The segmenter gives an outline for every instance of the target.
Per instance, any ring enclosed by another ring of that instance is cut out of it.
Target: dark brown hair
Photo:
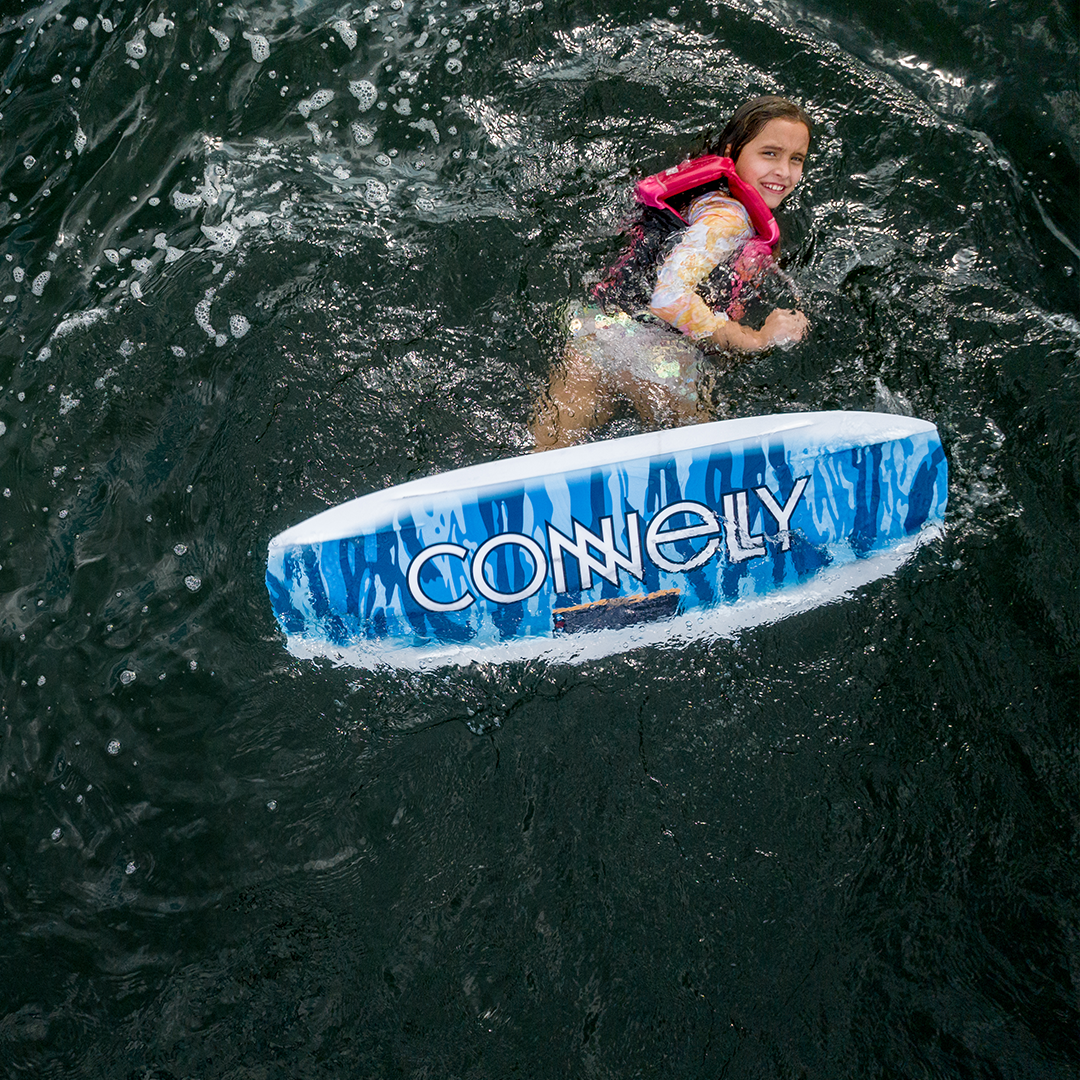
[[[750,100],[738,108],[717,139],[710,141],[706,152],[724,155],[730,145],[730,153],[726,154],[736,161],[744,146],[755,138],[764,126],[773,119],[784,119],[801,123],[812,133],[812,122],[809,116],[799,105],[785,98],[774,95],[767,95]]]

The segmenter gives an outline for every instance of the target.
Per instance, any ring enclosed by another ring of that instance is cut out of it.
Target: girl
[[[700,295],[713,271],[722,266],[728,280],[735,263],[734,293],[762,267],[750,257],[747,243],[756,235],[745,206],[716,184],[690,201],[683,229],[656,272],[644,322],[616,309],[609,316],[594,308],[578,311],[570,322],[571,338],[563,365],[553,373],[545,400],[539,406],[532,430],[537,451],[570,445],[612,417],[617,395],[628,397],[643,420],[653,426],[677,426],[709,419],[696,390],[705,348],[757,351],[779,343],[801,340],[809,326],[803,312],[776,308],[757,330],[741,322],[742,306],[735,296],[725,310],[716,310]],[[800,181],[809,143],[812,122],[800,107],[782,97],[764,96],[746,103],[736,111],[713,148],[734,161],[736,178],[756,192],[770,212],[776,209]],[[642,260],[632,248],[628,258],[596,292],[606,299],[614,293],[624,305],[634,308],[632,264]],[[657,218],[649,210],[634,232],[638,243]]]

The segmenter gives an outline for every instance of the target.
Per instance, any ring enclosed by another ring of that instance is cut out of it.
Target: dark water
[[[1080,106],[1076,7],[1053,0],[626,4],[412,2],[149,5],[5,0],[0,46],[0,1059],[6,1077],[1075,1077],[1077,1042],[1078,278]],[[804,185],[784,211],[785,257],[815,328],[799,348],[750,359],[720,378],[720,416],[810,408],[901,408],[937,422],[953,478],[947,533],[899,573],[842,602],[729,640],[634,653],[576,669],[521,665],[403,678],[293,662],[274,628],[261,576],[268,537],[325,506],[388,484],[524,450],[529,408],[559,347],[561,314],[613,258],[633,176],[674,162],[751,92],[794,95],[819,121]]]

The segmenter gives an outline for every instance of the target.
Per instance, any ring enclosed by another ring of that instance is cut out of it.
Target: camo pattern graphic
[[[275,614],[287,637],[341,647],[364,643],[387,648],[459,643],[482,645],[553,634],[552,610],[599,600],[678,589],[680,611],[732,603],[806,581],[824,567],[834,567],[885,550],[943,519],[947,497],[947,465],[936,431],[931,429],[908,437],[830,452],[779,436],[631,461],[614,467],[540,477],[514,490],[493,485],[448,503],[445,497],[404,500],[393,524],[375,533],[292,547],[271,547],[266,579]]]

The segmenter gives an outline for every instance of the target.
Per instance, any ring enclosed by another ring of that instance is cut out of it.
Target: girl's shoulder
[[[748,213],[742,204],[725,192],[714,190],[697,197],[691,204],[687,212],[687,220],[691,226],[709,218],[709,224],[722,222],[727,225],[752,231]]]

